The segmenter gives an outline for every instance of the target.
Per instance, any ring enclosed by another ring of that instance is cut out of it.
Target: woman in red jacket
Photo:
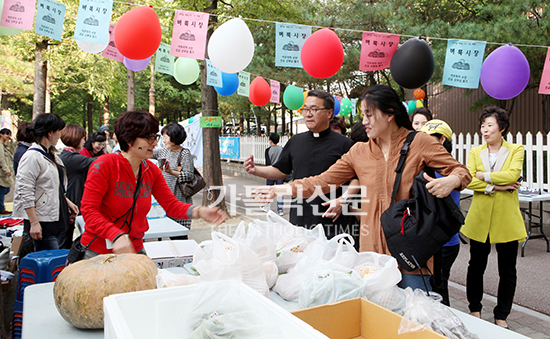
[[[82,245],[87,247],[84,259],[100,254],[111,253],[143,253],[143,236],[149,227],[146,216],[151,206],[151,195],[153,195],[169,216],[178,219],[202,218],[218,225],[225,220],[226,214],[217,207],[196,206],[178,201],[169,188],[159,168],[147,160],[153,156],[153,151],[159,139],[158,131],[159,121],[152,115],[143,111],[132,111],[122,114],[116,121],[114,129],[120,144],[121,152],[103,155],[92,164],[87,177],[81,208],[86,227],[81,239]]]

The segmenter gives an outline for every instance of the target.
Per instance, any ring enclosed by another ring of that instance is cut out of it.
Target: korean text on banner
[[[448,42],[444,69],[443,73],[442,84],[462,88],[477,89],[479,86],[480,75],[486,43],[485,41],[476,41],[468,40],[450,39]]]
[[[549,46],[547,53],[544,66],[540,84],[539,87],[539,94],[550,94],[550,48]]]
[[[35,33],[49,37],[58,41],[61,41],[62,37],[63,27],[66,9],[67,6],[54,0],[38,0],[36,14]]]
[[[170,45],[165,43],[161,43],[156,53],[155,60],[155,72],[162,73],[170,75],[173,75],[174,71],[174,67],[175,57],[170,55]]]
[[[36,0],[4,0],[4,2],[0,24],[2,26],[8,27],[28,30],[32,30],[36,4]]]
[[[287,67],[302,68],[301,57],[301,50],[304,43],[311,34],[312,30],[311,26],[282,23],[276,23],[276,39],[275,62],[275,66],[280,67]]]
[[[174,20],[173,32],[171,46],[171,50],[170,54],[174,56],[203,60],[205,56],[206,38],[208,26],[209,14],[205,13],[190,11],[176,10]]]
[[[208,86],[221,87],[223,86],[222,76],[221,71],[215,68],[215,67],[211,62],[209,59],[205,59],[207,67],[207,84]]]
[[[225,158],[235,159],[239,159],[240,155],[240,139],[237,137],[219,137],[220,151],[220,157]]]
[[[400,35],[374,32],[363,32],[359,69],[365,71],[381,70],[389,67],[392,57],[399,45]]]
[[[124,56],[120,53],[116,47],[114,40],[114,32],[115,26],[114,24],[110,24],[109,29],[109,42],[107,46],[102,52],[102,56],[119,62],[123,62],[124,58]]]
[[[238,73],[239,81],[239,85],[237,93],[242,96],[249,97],[250,77],[250,73],[248,72],[242,71]]]
[[[103,45],[107,45],[109,41],[109,31],[113,2],[112,0],[81,0],[79,6],[76,23],[74,37],[77,40],[89,42]]]
[[[280,101],[280,82],[273,80],[270,79],[271,96],[270,101],[270,102],[275,103],[279,103]]]

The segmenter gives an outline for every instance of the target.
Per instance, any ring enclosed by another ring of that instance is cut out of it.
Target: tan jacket
[[[361,185],[366,187],[366,197],[362,197],[361,214],[360,251],[370,251],[390,255],[380,221],[381,214],[389,207],[395,178],[395,171],[400,155],[400,151],[407,136],[410,131],[402,127],[392,134],[391,145],[387,162],[380,148],[372,139],[365,143],[357,143],[332,166],[326,171],[318,176],[297,180],[291,183],[294,197],[297,193],[297,185],[303,185],[303,196],[307,198],[313,194],[316,186],[322,187],[323,194],[331,190],[329,184],[340,186],[356,176],[359,180]],[[412,185],[415,176],[427,165],[444,176],[455,174],[462,181],[459,190],[463,189],[471,182],[471,175],[465,166],[456,161],[444,147],[433,137],[424,133],[417,133],[410,147],[406,161],[399,189],[396,197],[397,201],[410,197]]]
[[[7,146],[4,143],[0,142],[0,186],[8,187],[12,186],[14,182],[13,155],[13,151]],[[7,173],[11,173],[11,177],[6,175]]]

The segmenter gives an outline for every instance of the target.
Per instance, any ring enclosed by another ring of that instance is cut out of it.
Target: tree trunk
[[[155,116],[155,91],[156,93],[154,86],[154,74],[155,76],[154,67],[154,62],[152,57],[150,64],[151,72],[151,81],[149,93],[149,113]]]
[[[218,205],[222,210],[227,211],[225,200],[223,196],[219,199],[222,192],[223,183],[221,167],[219,140],[219,128],[203,128],[203,175],[207,185],[208,193],[203,195],[203,205],[210,205],[219,200]],[[207,70],[205,61],[201,61],[201,100],[202,116],[218,116],[218,102],[217,93],[213,87],[206,84],[207,76]],[[210,0],[210,6],[204,11],[208,13],[217,9],[217,0]],[[207,35],[207,41],[213,33],[213,28],[209,27]],[[211,22],[216,22],[218,17],[210,16]],[[218,188],[210,190],[214,186]]]
[[[134,87],[135,77],[134,72],[128,69],[127,72],[127,111],[133,111],[135,108],[135,96]]]
[[[47,62],[44,58],[44,55],[47,50],[48,46],[48,40],[43,40],[40,42],[36,43],[35,58],[35,71],[34,84],[33,107],[33,120],[39,114],[47,112],[45,106],[46,104],[46,89],[47,67]]]
[[[89,98],[88,102],[86,104],[87,109],[88,127],[88,135],[90,135],[94,132],[93,129],[93,103],[92,98]]]
[[[271,109],[269,112],[268,110],[268,116],[266,124],[266,135],[269,135],[271,132],[271,123],[272,113],[274,114],[272,115],[276,115],[275,111],[272,112]],[[276,133],[276,128],[275,131]]]
[[[244,123],[245,119],[244,117],[244,113],[241,112],[240,114],[239,125],[240,134],[243,135],[244,133]]]
[[[283,102],[281,110],[281,135],[285,135],[286,131],[286,107]],[[276,121],[276,126],[278,126],[278,124]],[[292,111],[289,112],[292,114]],[[275,118],[276,119],[277,119],[276,115]]]
[[[50,80],[48,76],[46,76],[46,82],[45,101],[45,113],[51,113],[51,97],[50,84],[51,84]]]
[[[103,125],[109,126],[109,97],[107,96],[104,101],[103,106]]]

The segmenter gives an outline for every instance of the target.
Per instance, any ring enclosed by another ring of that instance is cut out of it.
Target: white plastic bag
[[[416,331],[420,331],[425,327],[429,328],[451,339],[478,339],[478,336],[472,333],[466,328],[462,322],[449,308],[437,301],[427,296],[423,290],[417,289],[414,291],[409,287],[404,290],[406,298],[403,317],[398,330],[398,334],[401,334]]]
[[[212,243],[205,246],[199,246],[198,253],[198,257],[194,257],[193,266],[199,273],[201,277],[201,281],[214,281],[232,279],[241,281],[263,295],[269,298],[269,289],[267,285],[264,267],[260,259],[251,249],[244,245],[219,232],[212,232]]]
[[[363,283],[360,277],[355,271],[333,262],[322,262],[306,271],[301,277],[301,288],[299,294],[299,303],[300,307],[305,308],[329,303],[353,298],[360,297],[363,289]]]
[[[156,278],[157,284],[157,288],[164,288],[178,286],[189,285],[198,283],[200,279],[199,277],[188,274],[175,274],[165,269],[159,269]]]
[[[261,260],[263,262],[275,260],[276,254],[275,243],[270,239],[265,231],[252,222],[248,224],[248,229],[246,229],[244,221],[241,221],[236,230],[233,239],[247,246],[255,252]]]
[[[271,289],[276,283],[278,279],[279,275],[277,266],[274,261],[267,261],[263,263],[264,270],[266,275],[266,281],[269,289]]]

